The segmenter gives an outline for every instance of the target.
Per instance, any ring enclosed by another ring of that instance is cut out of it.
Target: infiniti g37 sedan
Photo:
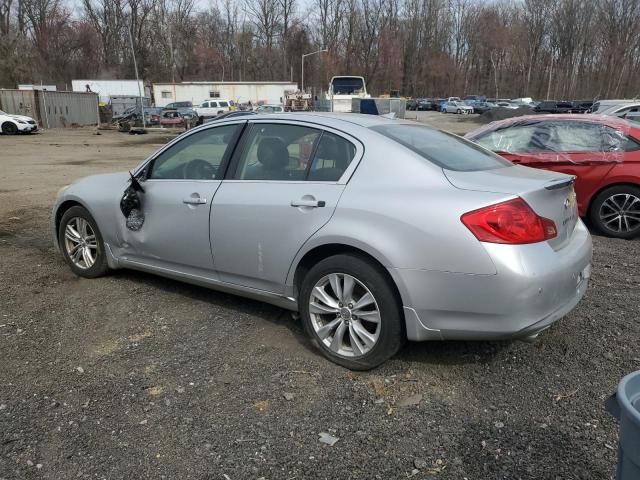
[[[379,365],[399,350],[406,340],[531,338],[573,309],[587,290],[592,249],[590,236],[577,213],[572,176],[514,165],[485,149],[456,136],[406,121],[363,115],[293,113],[233,118],[200,126],[183,134],[141,163],[133,172],[98,175],[79,180],[59,193],[51,218],[55,244],[74,273],[91,279],[117,268],[136,269],[268,302],[299,313],[306,331],[325,357],[350,369],[367,369]]]

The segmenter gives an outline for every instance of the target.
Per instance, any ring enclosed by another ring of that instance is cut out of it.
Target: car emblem
[[[564,201],[564,208],[567,209],[570,207],[571,203],[569,199],[570,198],[566,198]]]

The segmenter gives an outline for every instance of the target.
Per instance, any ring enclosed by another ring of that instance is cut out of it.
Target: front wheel
[[[84,207],[74,206],[66,211],[63,215],[58,230],[58,242],[65,260],[75,274],[87,278],[94,278],[105,274],[108,270],[104,245],[101,234],[94,219]]]
[[[462,112],[459,108],[456,112],[458,114],[462,114]]]
[[[607,189],[600,193],[593,202],[590,209],[590,219],[596,228],[602,233],[611,237],[626,239],[632,239],[640,234],[640,187],[629,185],[619,185]]]
[[[299,299],[302,320],[307,333],[327,358],[335,363],[353,370],[369,370],[383,363],[400,349],[406,337],[404,332],[402,310],[393,287],[381,267],[373,262],[358,256],[345,254],[327,258],[315,265],[304,278]]]
[[[2,124],[2,132],[9,135],[14,135],[18,132],[18,128],[14,123],[10,122],[6,122]]]

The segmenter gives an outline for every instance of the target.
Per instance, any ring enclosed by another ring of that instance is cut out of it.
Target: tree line
[[[325,88],[331,75],[343,74],[364,75],[372,94],[381,94],[397,90],[408,97],[483,94],[498,98],[523,97],[567,99],[629,97],[640,96],[640,0],[215,0],[205,9],[193,0],[0,0],[0,87],[13,88],[18,83],[55,83],[62,89],[73,78],[95,78],[112,79],[134,77],[129,31],[142,77],[146,82],[288,80],[300,83],[301,55],[323,48],[329,51],[305,59],[305,83],[317,92]]]

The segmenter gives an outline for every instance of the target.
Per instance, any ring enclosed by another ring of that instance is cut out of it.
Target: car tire
[[[305,330],[313,342],[328,359],[337,364],[352,370],[368,370],[378,366],[397,353],[404,343],[406,338],[402,308],[395,289],[383,268],[372,261],[360,256],[349,254],[341,254],[324,259],[311,268],[302,281],[299,300],[300,313]],[[346,297],[347,282],[352,285],[350,295]],[[336,294],[334,288],[336,281],[340,292]]]
[[[94,278],[104,275],[109,269],[107,262],[103,239],[96,223],[92,216],[84,207],[75,206],[70,208],[62,215],[58,230],[58,244],[65,260],[75,274],[85,278]]]
[[[462,111],[459,109],[457,109],[456,113],[458,114],[462,114]]]
[[[2,125],[2,133],[4,133],[8,135],[14,135],[18,133],[18,128],[14,123],[10,122],[4,122]]]
[[[606,189],[596,196],[591,204],[589,212],[589,218],[593,226],[601,233],[610,237],[625,239],[630,239],[640,236],[640,187],[632,185],[618,185]],[[633,213],[633,219],[628,215]]]

